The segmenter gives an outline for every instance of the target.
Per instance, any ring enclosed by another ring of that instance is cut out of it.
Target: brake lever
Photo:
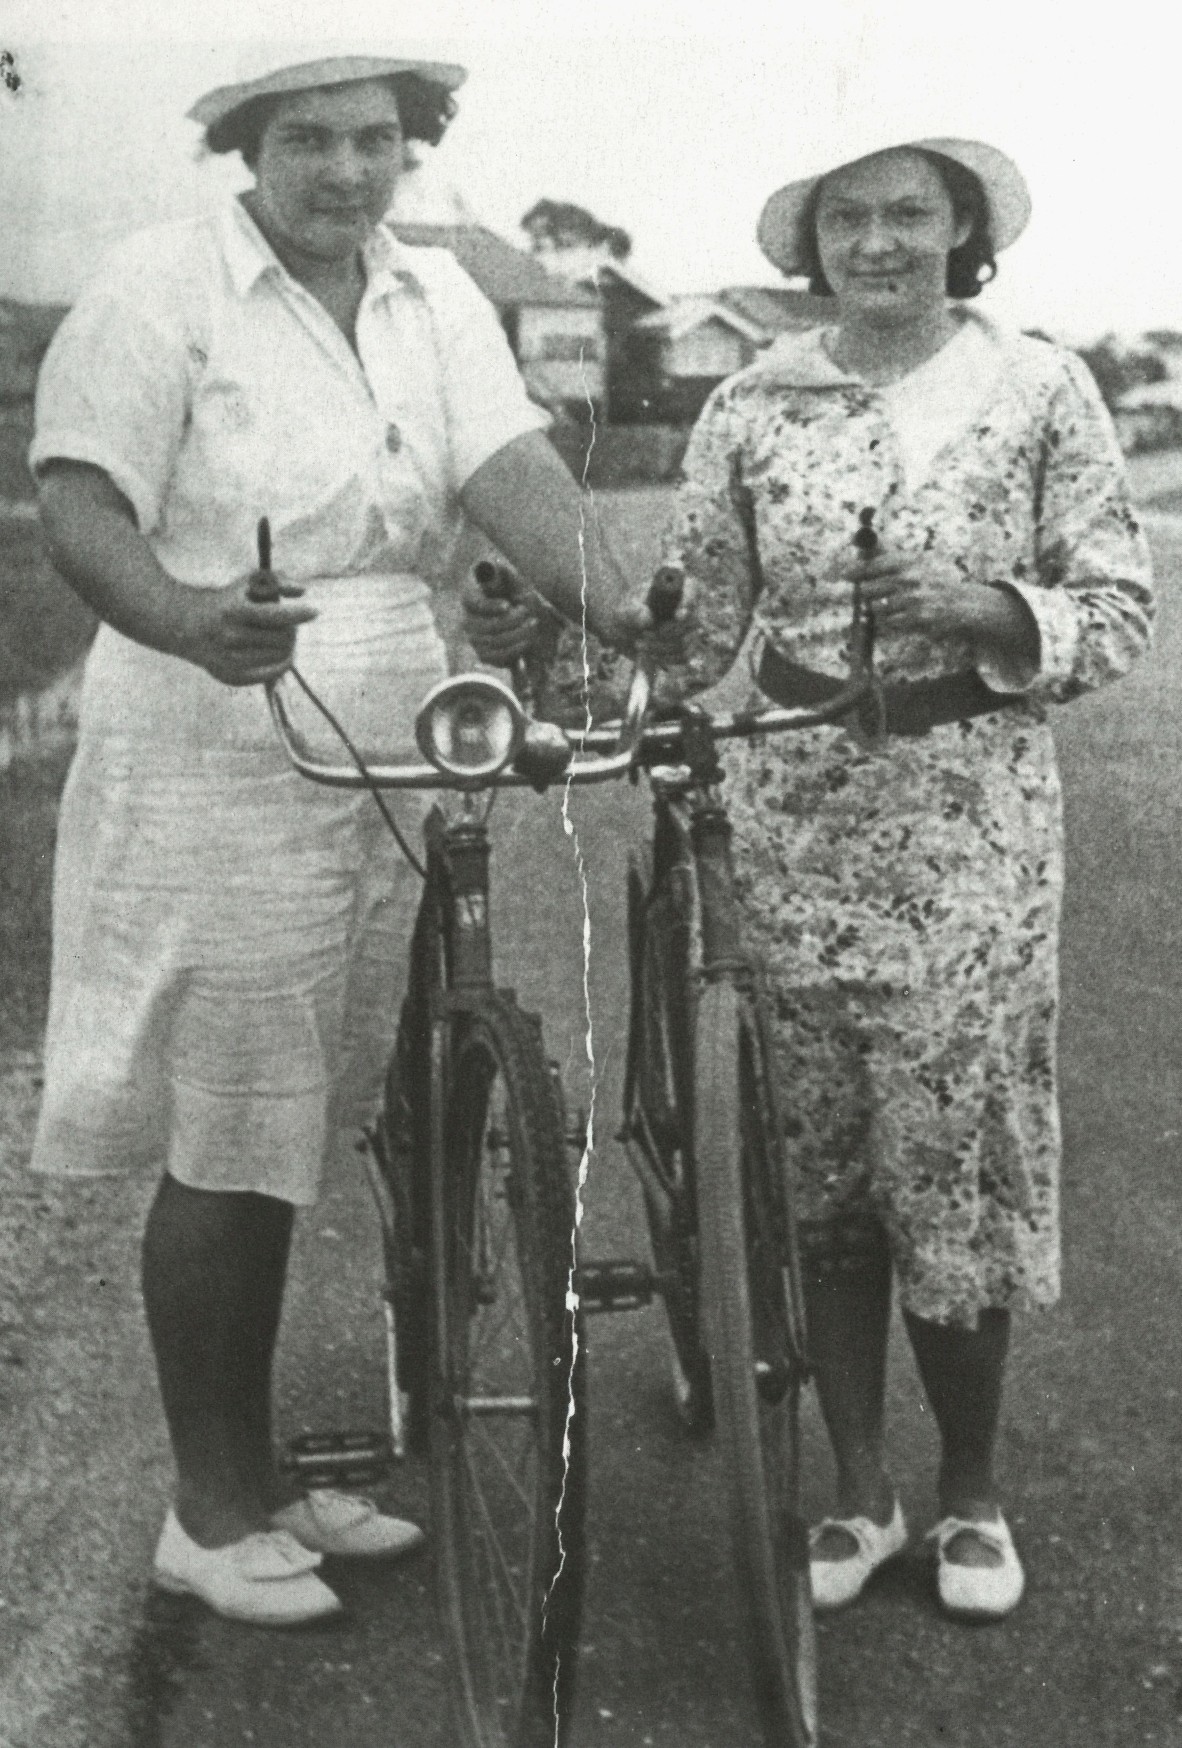
[[[258,563],[256,569],[249,578],[247,589],[247,600],[257,603],[272,604],[283,598],[279,583],[272,569],[272,545],[270,524],[267,515],[258,520],[256,534]]]
[[[873,609],[867,606],[863,597],[861,579],[855,574],[850,659],[851,673],[868,684],[866,694],[852,716],[851,727],[866,749],[872,750],[882,746],[887,738],[885,701],[882,684],[875,672],[876,626]],[[864,507],[859,514],[859,525],[851,540],[862,562],[869,562],[880,550],[879,534],[873,525],[876,512],[873,507]]]

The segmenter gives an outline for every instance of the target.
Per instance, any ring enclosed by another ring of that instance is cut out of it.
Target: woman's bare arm
[[[543,433],[533,431],[511,441],[480,466],[459,494],[465,510],[531,586],[568,620],[586,623],[588,630],[608,645],[626,648],[647,624],[647,614],[610,553],[595,515],[590,495],[582,491]],[[491,616],[507,612],[505,603],[488,603]]]
[[[227,685],[249,685],[278,676],[291,662],[297,625],[315,617],[315,609],[289,599],[272,604],[251,602],[247,597],[248,576],[224,588],[194,588],[174,580],[160,565],[138,529],[131,506],[101,468],[65,460],[44,463],[38,473],[42,519],[54,563],[86,603],[106,622],[132,640],[198,665]]]

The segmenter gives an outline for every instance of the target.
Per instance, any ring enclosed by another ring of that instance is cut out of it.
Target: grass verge
[[[68,750],[38,758],[19,760],[0,776],[0,1055],[8,1051],[37,1048],[44,1025],[49,985],[51,877],[59,797],[69,760]]]
[[[94,630],[94,617],[47,561],[39,524],[6,517],[0,520],[0,705],[47,685],[73,665],[88,646]]]

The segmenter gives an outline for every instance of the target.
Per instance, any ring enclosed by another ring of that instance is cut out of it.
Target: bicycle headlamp
[[[441,681],[426,696],[416,718],[416,741],[422,753],[439,771],[461,786],[478,786],[496,776],[513,761],[523,744],[527,725],[525,714],[514,693],[505,683],[491,675],[469,674]]]

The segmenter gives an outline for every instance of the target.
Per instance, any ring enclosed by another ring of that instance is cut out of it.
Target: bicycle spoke
[[[528,1370],[529,1360],[527,1337],[521,1326],[523,1306],[510,1292],[498,1295],[496,1316],[474,1315],[469,1341],[469,1349],[472,1366],[476,1368],[481,1360],[495,1350],[502,1362],[499,1371],[506,1369],[505,1362],[511,1359],[518,1362],[518,1366],[508,1369],[519,1370],[522,1365]],[[506,1334],[513,1345],[507,1351],[502,1339]]]
[[[473,1590],[470,1600],[472,1606],[479,1607],[480,1597],[491,1598],[491,1608],[494,1618],[492,1635],[500,1641],[489,1663],[493,1669],[507,1673],[513,1666],[514,1642],[506,1620],[500,1580],[497,1573],[487,1530],[479,1525],[474,1528],[474,1541],[479,1552],[477,1556],[487,1575]],[[483,1622],[488,1623],[489,1611],[488,1607],[480,1607],[479,1611]],[[501,1697],[499,1690],[497,1697],[500,1703]]]
[[[514,1353],[514,1359],[520,1358],[527,1367],[529,1363],[527,1337],[523,1325],[525,1306],[518,1293],[513,1290],[512,1271],[507,1268],[497,1276],[504,1281],[505,1289],[497,1294],[494,1302],[498,1311],[495,1318],[481,1313],[474,1314],[474,1328],[470,1336],[470,1353],[474,1363],[490,1350],[504,1333],[510,1334],[516,1348],[525,1350],[524,1356]],[[506,1222],[501,1258],[502,1263],[506,1261],[513,1237],[510,1223]],[[504,1356],[503,1346],[497,1349]]]
[[[490,1435],[486,1426],[475,1420],[473,1424],[473,1432],[480,1437],[482,1444],[490,1451],[513,1490],[517,1493],[532,1522],[533,1516],[533,1502],[521,1484],[516,1473],[505,1457],[494,1438]]]
[[[516,1595],[518,1581],[508,1556],[502,1546],[483,1490],[476,1477],[471,1454],[465,1446],[464,1458],[473,1493],[484,1522],[487,1536],[496,1553],[506,1588],[523,1629],[526,1624],[526,1609]]]

